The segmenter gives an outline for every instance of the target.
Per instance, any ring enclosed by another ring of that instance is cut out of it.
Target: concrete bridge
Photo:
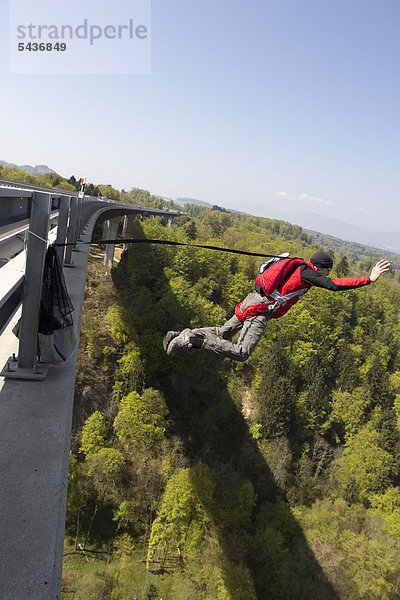
[[[103,222],[103,239],[115,239],[123,218],[126,229],[127,219],[159,215],[171,221],[178,213],[171,211],[153,209],[75,194],[63,190],[40,188],[0,180],[0,219],[26,218],[26,250],[10,260],[0,269],[0,364],[2,368],[0,380],[0,600],[57,600],[60,596],[69,456],[77,351],[77,347],[68,360],[58,365],[49,365],[39,362],[37,355],[38,320],[44,262],[48,241],[74,244],[57,250],[63,263],[65,280],[74,308],[74,323],[78,340],[85,285],[89,246],[78,243],[90,241],[95,225]],[[107,247],[105,260],[108,265],[112,264],[114,248],[111,243]],[[11,331],[19,318],[20,322],[19,341]],[[51,218],[57,218],[57,227],[50,230]],[[1,205],[12,215],[1,214]]]

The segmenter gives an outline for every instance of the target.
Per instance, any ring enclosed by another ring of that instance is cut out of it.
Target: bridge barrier
[[[109,222],[108,232],[110,240],[115,236],[118,224],[112,217],[116,216],[120,217],[126,214],[160,214],[171,218],[178,213],[130,205],[106,199],[100,199],[93,197],[82,197],[67,191],[26,186],[18,190],[15,184],[8,188],[0,183],[0,197],[7,194],[11,197],[29,198],[31,203],[30,218],[27,240],[25,273],[22,287],[20,279],[18,285],[3,296],[3,302],[0,301],[0,318],[3,310],[3,322],[8,322],[5,313],[13,308],[10,298],[13,296],[14,304],[20,302],[22,289],[22,313],[20,325],[18,354],[9,357],[0,374],[4,378],[36,380],[45,379],[48,371],[48,364],[39,361],[37,350],[38,321],[39,317],[44,262],[47,249],[51,208],[55,200],[58,200],[59,208],[57,235],[56,243],[61,244],[67,243],[65,247],[58,247],[60,261],[66,267],[74,267],[73,252],[79,250],[77,243],[87,222],[96,214],[99,218],[102,213]],[[105,260],[108,267],[112,265],[114,247],[108,245]]]

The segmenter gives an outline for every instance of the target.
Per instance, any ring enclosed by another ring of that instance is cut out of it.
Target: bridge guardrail
[[[27,237],[25,270],[23,276],[19,273],[10,278],[9,289],[0,290],[0,333],[2,323],[8,322],[22,298],[22,312],[20,324],[18,356],[9,357],[0,375],[7,378],[37,380],[46,378],[48,365],[39,361],[37,355],[37,345],[38,325],[44,264],[49,238],[49,228],[52,202],[56,198],[59,202],[59,213],[56,242],[60,244],[70,244],[64,247],[58,247],[60,262],[66,267],[73,267],[73,257],[72,252],[87,222],[97,213],[114,213],[120,216],[128,212],[135,214],[142,213],[174,217],[177,212],[152,209],[88,196],[81,197],[66,190],[40,188],[12,182],[12,186],[7,186],[4,180],[0,180],[0,197],[7,196],[17,197],[21,194],[25,197],[31,198],[31,213]],[[13,269],[9,266],[8,271]]]

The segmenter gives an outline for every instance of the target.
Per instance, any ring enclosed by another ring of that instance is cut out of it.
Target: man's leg
[[[257,345],[262,335],[269,320],[269,315],[260,315],[248,319],[244,322],[240,336],[236,344],[214,333],[216,328],[205,328],[193,330],[194,334],[203,336],[203,342],[201,348],[212,351],[217,355],[239,361],[246,361]],[[241,321],[235,316],[224,325],[230,324],[230,328],[236,325],[236,332],[242,325]]]
[[[247,319],[243,324],[235,315],[221,327],[210,327],[194,329],[193,334],[200,335],[203,339],[202,348],[212,351],[218,355],[230,358],[234,360],[245,361],[253,351],[258,343],[270,318],[270,314],[267,313]],[[248,295],[242,302],[242,309],[250,305],[269,303],[266,299],[254,292]],[[232,343],[230,340],[236,332],[243,328],[237,343]]]
[[[245,361],[255,349],[270,318],[270,313],[265,313],[248,319],[242,323],[235,315],[220,327],[208,327],[193,329],[185,329],[180,335],[176,336],[169,343],[167,347],[167,354],[171,356],[181,349],[202,348],[212,351],[220,356],[227,357],[239,361]],[[242,310],[248,306],[263,304],[269,304],[268,300],[257,293],[253,292],[246,297],[241,304]],[[237,343],[233,343],[229,340],[242,328],[242,331]],[[169,332],[166,337],[170,334],[175,332]]]
[[[234,334],[238,332],[242,328],[243,324],[234,314],[233,317],[227,321],[221,326],[217,327],[218,326],[198,328],[192,330],[194,334],[203,336],[204,337],[228,339],[228,340],[232,338]]]
[[[208,327],[191,330],[188,327],[181,332],[169,331],[163,339],[163,346],[169,356],[173,355],[178,351],[183,349],[202,348],[205,339],[216,342],[225,338],[229,339],[242,327],[242,323],[234,316],[221,327]]]

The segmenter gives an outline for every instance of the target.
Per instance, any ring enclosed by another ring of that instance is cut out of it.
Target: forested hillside
[[[99,252],[91,254],[81,336],[69,484],[62,599],[164,600],[393,599],[400,597],[400,493],[399,489],[400,429],[400,274],[389,273],[368,287],[335,294],[314,288],[284,318],[270,322],[258,348],[247,362],[238,364],[197,349],[168,358],[161,345],[166,330],[221,323],[232,314],[235,304],[252,290],[260,259],[188,247],[137,245],[129,247],[109,276],[104,270]],[[300,227],[276,221],[193,206],[168,229],[158,218],[135,222],[129,235],[222,246],[269,254],[287,251],[307,259],[318,249]],[[375,260],[369,257],[358,263],[337,253],[333,276],[369,274]]]
[[[130,247],[109,275],[103,267],[101,252],[94,250],[90,260],[79,357],[69,482],[62,600],[277,600],[285,599],[390,600],[400,598],[400,501],[399,478],[400,446],[400,280],[398,255],[391,258],[396,270],[366,288],[334,294],[314,289],[281,320],[270,322],[258,348],[246,363],[234,363],[197,349],[168,358],[161,345],[166,330],[221,323],[231,315],[236,302],[252,290],[260,259],[194,248],[144,245]],[[169,229],[159,218],[135,222],[129,235],[220,246],[268,254],[287,251],[307,259],[317,249],[329,250],[336,260],[331,277],[368,274],[377,258],[377,251],[324,236],[311,236],[290,223],[186,204],[185,213]],[[87,193],[159,208],[175,206],[138,188],[121,193],[110,186],[88,185]],[[79,187],[76,179],[48,173],[39,178],[0,166],[0,176],[73,191]]]

